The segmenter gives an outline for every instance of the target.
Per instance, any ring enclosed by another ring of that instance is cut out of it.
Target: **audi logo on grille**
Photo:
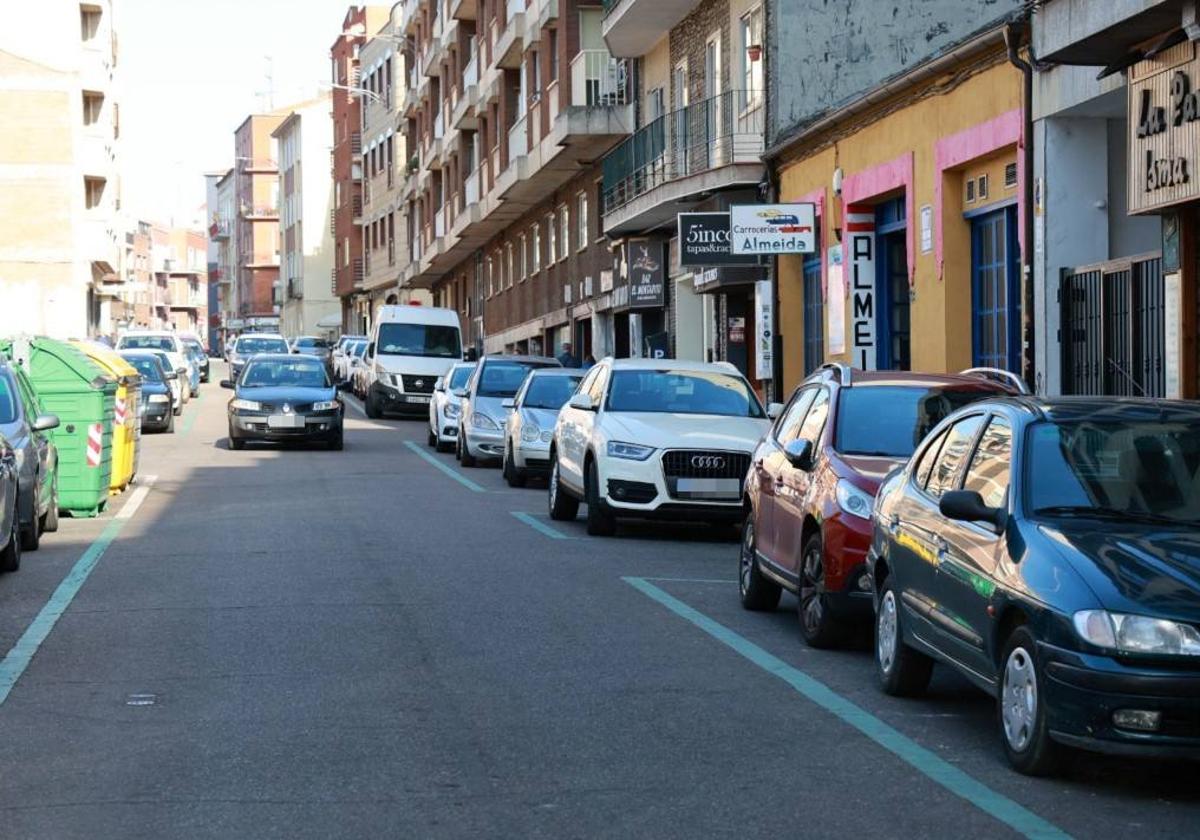
[[[723,456],[711,455],[698,455],[691,457],[690,462],[691,466],[696,469],[721,469],[725,467],[726,461]]]

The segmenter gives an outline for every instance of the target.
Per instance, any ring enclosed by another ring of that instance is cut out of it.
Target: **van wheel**
[[[365,410],[366,416],[370,419],[379,419],[382,415],[380,408],[374,395],[369,389],[365,398]]]
[[[924,692],[930,680],[934,663],[931,658],[907,645],[904,640],[900,603],[890,577],[884,578],[875,618],[875,655],[876,673],[881,688],[887,694],[895,696],[912,696]]]
[[[578,514],[579,501],[568,494],[561,482],[557,454],[552,452],[551,457],[552,465],[548,492],[549,514],[552,519],[558,521],[574,521]]]

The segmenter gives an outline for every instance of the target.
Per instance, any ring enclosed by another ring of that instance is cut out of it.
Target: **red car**
[[[886,474],[906,462],[925,434],[952,412],[976,400],[1025,391],[1022,381],[1009,372],[977,368],[953,376],[890,371],[863,371],[829,363],[802,383],[755,451],[746,485],[745,514],[739,563],[739,588],[743,607],[753,610],[776,609],[783,588],[797,595],[801,634],[811,647],[837,646],[851,626],[872,620],[872,585],[864,562],[872,534],[871,518],[875,495]]]

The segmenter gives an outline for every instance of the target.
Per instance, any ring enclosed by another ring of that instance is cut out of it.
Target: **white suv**
[[[741,515],[742,490],[755,446],[769,427],[768,415],[747,381],[732,365],[667,360],[605,359],[590,370],[577,391],[560,412],[551,444],[550,516],[558,521],[574,519],[581,501],[587,505],[587,533],[594,535],[612,535],[618,517],[737,522]]]

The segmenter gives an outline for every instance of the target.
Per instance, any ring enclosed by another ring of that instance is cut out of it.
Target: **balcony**
[[[559,15],[559,0],[539,0],[538,5],[537,26],[539,30],[547,25],[551,22],[558,19]]]
[[[571,106],[579,107],[623,106],[629,104],[626,61],[615,59],[607,50],[582,50],[571,60]]]
[[[602,26],[602,35],[608,47],[618,57],[631,58],[647,54],[661,37],[679,23],[690,12],[699,5],[699,0],[603,0],[605,15]]]
[[[357,226],[362,226],[363,206],[363,201],[362,197],[358,195],[354,195],[351,202],[352,208],[352,223]]]
[[[232,234],[232,224],[230,220],[220,218],[213,221],[209,228],[209,236],[212,241],[226,241],[230,239]]]
[[[528,135],[527,131],[528,125],[528,115],[526,114],[516,120],[508,132],[508,157],[510,166],[518,158],[523,157],[529,152]]]
[[[477,17],[477,4],[476,0],[449,0],[448,4],[450,17],[459,20],[475,21]]]
[[[480,198],[481,169],[477,168],[465,179],[464,188],[464,207],[469,207],[479,202]]]
[[[621,233],[668,221],[676,215],[678,203],[696,194],[761,182],[764,120],[763,96],[760,92],[733,90],[664,115],[636,132],[604,157],[604,227],[606,234]]]
[[[356,160],[351,163],[351,179],[355,181],[361,181],[363,178],[363,170],[361,162]]]
[[[507,0],[506,11],[506,18],[502,31],[493,30],[496,39],[493,48],[493,63],[500,67],[515,69],[519,67],[524,48],[525,22],[525,0]]]
[[[267,157],[265,158],[244,159],[240,161],[241,165],[241,171],[250,174],[278,174],[278,164],[276,160]]]
[[[361,156],[362,152],[362,147],[361,132],[353,132],[350,136],[350,146],[351,154],[355,156]]]

